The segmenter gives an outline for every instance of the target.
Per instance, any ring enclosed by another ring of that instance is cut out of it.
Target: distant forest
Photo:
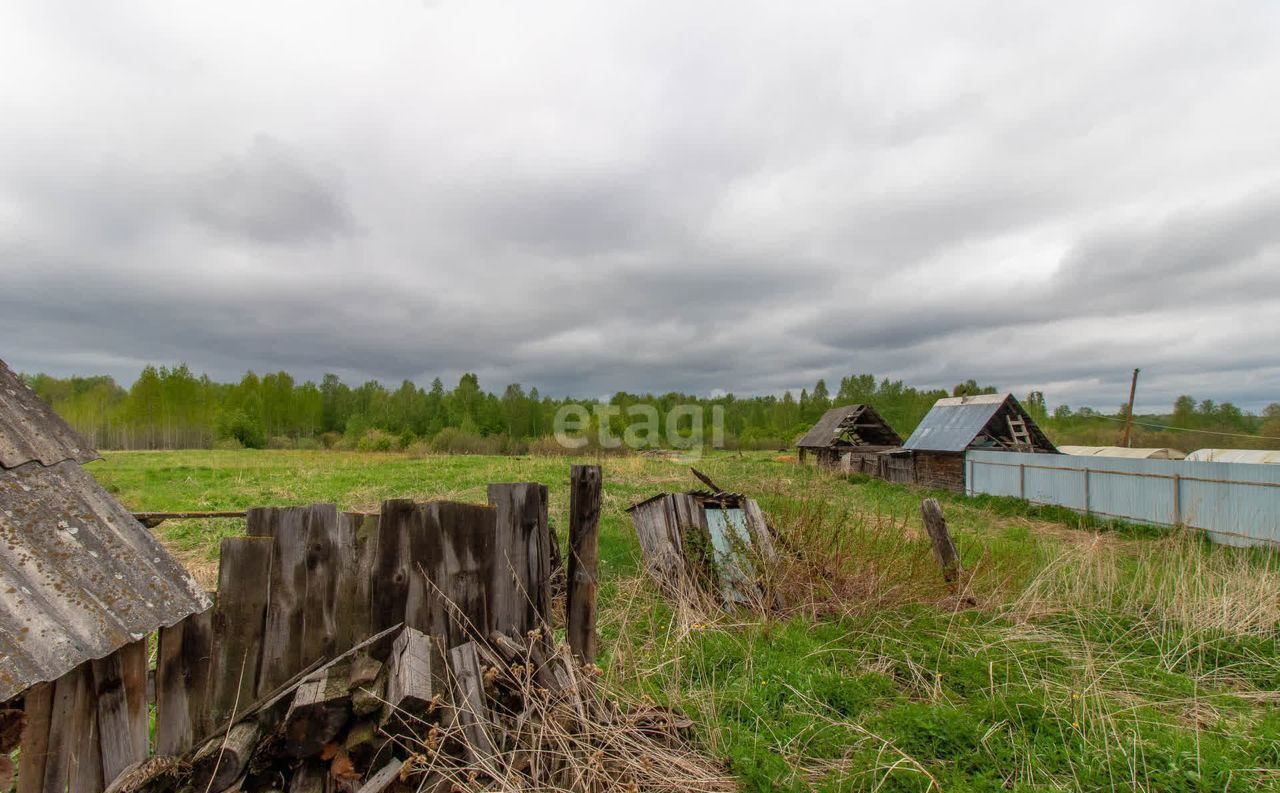
[[[407,379],[394,389],[374,380],[352,387],[334,375],[299,383],[285,371],[260,376],[250,371],[237,383],[219,383],[182,366],[146,367],[128,390],[107,376],[58,378],[42,374],[23,378],[98,449],[253,448],[320,448],[488,453],[552,452],[558,448],[551,438],[553,417],[562,405],[584,400],[551,397],[513,383],[498,393],[484,391],[475,374],[466,374],[450,389],[438,377],[425,390]],[[833,393],[823,379],[796,395],[704,398],[686,394],[615,394],[608,402],[623,409],[609,420],[610,429],[620,438],[629,420],[625,408],[639,404],[653,405],[663,417],[674,405],[700,405],[708,428],[714,406],[723,409],[727,448],[782,449],[791,446],[830,406],[869,403],[905,438],[939,397],[996,392],[971,380],[950,389],[919,389],[864,373],[843,378]],[[1132,446],[1170,446],[1187,451],[1202,447],[1280,448],[1280,441],[1243,436],[1280,436],[1280,403],[1272,403],[1260,416],[1244,412],[1234,405],[1180,396],[1169,414],[1135,415],[1135,422],[1183,428],[1189,432],[1134,426]],[[1061,405],[1050,411],[1039,391],[1018,397],[1056,444],[1113,445],[1119,441],[1125,409],[1109,414]],[[670,439],[655,438],[660,446]]]

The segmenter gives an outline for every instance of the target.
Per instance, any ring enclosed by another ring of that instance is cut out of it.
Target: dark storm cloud
[[[301,377],[452,379],[471,370],[492,390],[517,380],[547,393],[604,394],[615,390],[779,392],[865,370],[935,387],[973,378],[1018,390],[1041,388],[1052,402],[1119,404],[1132,366],[1144,367],[1142,400],[1160,408],[1184,391],[1257,408],[1280,398],[1280,186],[1280,106],[1269,100],[1280,77],[1280,10],[1262,1],[1210,8],[1161,4],[876,5],[748,6],[422,4],[395,1],[357,10],[338,2],[113,8],[109,15],[55,2],[11,2],[0,14],[0,114],[0,355],[19,369],[135,376],[142,364],[184,361],[221,379],[283,367]]]

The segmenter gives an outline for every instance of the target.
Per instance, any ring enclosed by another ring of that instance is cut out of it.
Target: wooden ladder
[[[1019,416],[1009,416],[1007,421],[1014,447],[1019,448],[1024,447],[1028,449],[1033,448],[1032,439],[1023,417]]]

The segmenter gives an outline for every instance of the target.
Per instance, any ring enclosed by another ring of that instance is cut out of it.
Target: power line
[[[1197,433],[1233,437],[1240,437],[1280,441],[1280,437],[1241,433],[1236,433],[1176,427],[1145,422],[1134,421],[1133,424],[1150,428]],[[1094,413],[1092,417],[1124,423],[1125,419]]]

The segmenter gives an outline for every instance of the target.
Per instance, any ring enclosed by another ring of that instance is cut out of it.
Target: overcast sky
[[[1139,408],[1166,409],[1180,392],[1260,409],[1280,396],[1280,2],[727,3],[247,2],[79,2],[7,0],[0,7],[0,357],[25,372],[108,373],[129,384],[144,364],[185,362],[220,379],[282,368],[302,377],[428,381],[473,369],[491,391],[515,380],[553,394],[599,395],[617,390],[770,393],[863,371],[945,388],[970,377],[1020,393],[1041,388],[1051,402],[1114,408],[1125,399],[1131,368],[1142,367]]]

